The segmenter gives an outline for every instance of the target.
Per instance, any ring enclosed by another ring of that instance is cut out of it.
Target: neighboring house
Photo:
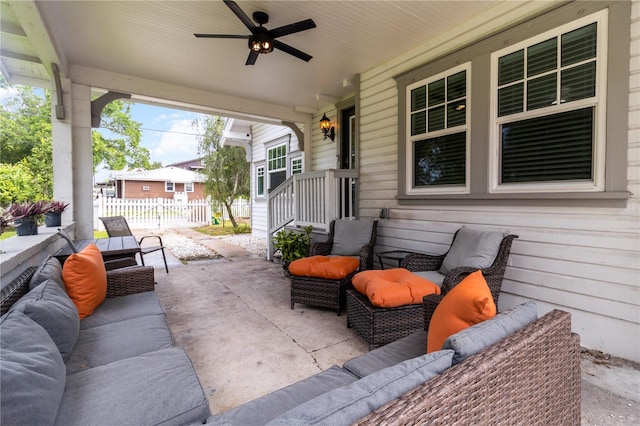
[[[114,182],[116,198],[138,199],[153,198],[165,198],[186,197],[187,200],[194,200],[204,198],[204,177],[200,174],[193,171],[171,166],[157,169],[140,171],[135,171],[120,173],[114,173],[110,179]]]
[[[197,171],[201,171],[204,167],[203,160],[205,159],[201,158],[198,158],[177,163],[169,164],[164,167],[174,167],[183,169],[188,170]]]

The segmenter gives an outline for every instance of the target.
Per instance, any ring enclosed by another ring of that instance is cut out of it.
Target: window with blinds
[[[492,62],[495,76],[493,96],[497,151],[496,190],[511,190],[523,184],[532,190],[546,189],[569,190],[592,189],[595,185],[598,165],[604,163],[599,157],[598,143],[604,144],[597,136],[598,122],[604,123],[604,96],[597,95],[604,77],[598,74],[605,60],[604,38],[606,22],[601,13],[589,17],[494,53]]]
[[[410,112],[408,119],[412,159],[407,182],[411,182],[411,187],[407,191],[416,193],[445,192],[459,193],[467,191],[468,118],[470,65],[468,63],[413,84],[407,87],[407,107]]]

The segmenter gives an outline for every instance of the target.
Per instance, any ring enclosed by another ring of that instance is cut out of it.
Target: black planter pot
[[[61,213],[59,212],[50,212],[45,214],[45,223],[46,227],[54,227],[61,226]]]
[[[38,226],[36,222],[33,218],[24,218],[16,221],[16,223],[20,223],[16,229],[17,234],[18,236],[37,235],[38,233]]]

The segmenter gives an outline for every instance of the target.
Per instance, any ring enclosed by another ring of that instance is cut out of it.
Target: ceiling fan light
[[[253,52],[266,54],[271,52],[273,50],[273,46],[270,39],[266,36],[262,35],[254,35],[249,38],[249,47]]]

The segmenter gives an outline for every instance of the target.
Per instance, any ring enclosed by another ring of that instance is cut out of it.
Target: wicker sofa
[[[571,332],[570,313],[555,310],[538,319],[535,302],[529,302],[451,336],[440,351],[425,355],[426,331],[419,331],[349,361],[341,367],[335,366],[301,381],[230,410],[210,417],[206,423],[210,425],[253,425],[260,424],[279,425],[302,424],[336,425],[476,424],[488,425],[541,424],[580,425],[580,384],[579,337]]]
[[[50,258],[39,268],[31,267],[2,289],[1,297],[0,342],[1,416],[3,424],[151,424],[178,425],[203,422],[210,414],[209,404],[191,362],[184,349],[175,346],[164,311],[154,290],[154,271],[152,267],[134,266],[107,271],[107,299],[89,316],[80,320],[77,310],[65,292],[61,264],[54,258]]]

